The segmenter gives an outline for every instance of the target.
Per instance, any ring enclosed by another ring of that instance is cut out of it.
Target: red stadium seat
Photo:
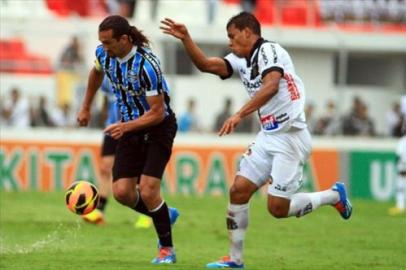
[[[56,14],[63,17],[68,16],[70,13],[67,3],[68,0],[46,0],[46,4],[49,10],[50,10]]]
[[[261,0],[257,1],[256,6],[254,13],[256,17],[261,23],[262,24],[272,24],[274,23],[275,5],[274,0]]]
[[[306,26],[307,22],[307,8],[305,7],[296,6],[288,7],[290,6],[286,7],[283,7],[281,12],[282,22],[283,25],[285,25]]]
[[[25,73],[47,74],[52,73],[52,69],[51,65],[49,61],[46,57],[30,54],[26,51],[24,41],[17,39],[13,39],[9,40],[0,40],[0,72]]]

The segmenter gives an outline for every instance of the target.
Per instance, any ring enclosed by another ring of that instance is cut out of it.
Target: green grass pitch
[[[150,264],[150,260],[156,255],[156,239],[154,229],[136,229],[132,226],[137,216],[133,211],[119,205],[111,198],[107,210],[107,224],[103,226],[84,224],[79,217],[69,212],[65,206],[63,193],[51,192],[47,193],[25,192],[14,193],[0,192],[0,269],[20,270],[83,269],[111,270],[126,269],[130,270],[165,269],[188,270],[205,269],[205,264],[227,254],[228,243],[224,217],[227,201],[225,197],[214,197],[166,196],[168,203],[180,209],[181,215],[174,229],[174,238],[178,260],[178,264],[167,266],[155,266]],[[267,214],[265,198],[256,197],[251,201],[249,229],[246,236],[245,255],[246,269],[255,270],[275,269],[310,270],[321,269],[325,270],[336,269],[398,270],[406,268],[406,216],[392,217],[387,216],[387,208],[393,204],[358,200],[353,201],[354,209],[353,217],[348,221],[344,221],[332,207],[324,207],[300,219],[294,218],[278,220]]]

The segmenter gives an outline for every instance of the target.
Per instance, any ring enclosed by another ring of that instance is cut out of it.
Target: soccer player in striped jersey
[[[239,170],[230,189],[230,199],[226,219],[230,242],[230,250],[229,255],[207,265],[208,268],[243,268],[243,245],[248,222],[249,199],[263,185],[268,183],[268,212],[276,218],[281,218],[294,216],[299,217],[311,212],[322,205],[333,205],[344,219],[350,218],[352,209],[343,183],[336,182],[332,188],[321,192],[307,193],[297,192],[302,184],[303,166],[311,152],[311,137],[306,124],[304,112],[305,96],[304,85],[296,73],[291,59],[287,51],[277,43],[264,40],[261,36],[261,27],[255,16],[246,12],[242,12],[230,19],[226,27],[231,53],[224,58],[214,57],[207,57],[191,38],[185,25],[177,23],[168,18],[161,22],[163,32],[181,40],[190,57],[199,70],[218,75],[223,79],[231,77],[234,72],[238,74],[251,99],[236,113],[226,120],[219,132],[220,136],[232,133],[243,118],[256,111],[262,128],[255,140],[241,160]]]
[[[77,119],[80,126],[84,126],[88,124],[90,117],[90,109],[93,99],[105,76],[109,79],[121,113],[121,121],[108,126],[105,130],[112,138],[118,140],[113,168],[113,195],[117,201],[126,206],[151,217],[159,239],[159,247],[158,256],[151,261],[155,264],[171,264],[176,262],[176,257],[173,246],[169,210],[167,205],[161,196],[160,188],[162,176],[166,165],[171,155],[173,142],[177,129],[176,117],[170,106],[169,88],[161,70],[160,63],[149,47],[149,41],[145,35],[135,27],[130,25],[124,17],[113,15],[104,19],[99,26],[98,32],[101,45],[97,47],[95,65],[90,72],[85,96]]]

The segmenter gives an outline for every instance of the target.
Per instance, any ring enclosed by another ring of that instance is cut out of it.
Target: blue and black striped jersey
[[[102,45],[99,45],[96,50],[96,55],[95,68],[100,71],[103,71],[110,81],[113,90],[116,96],[118,105],[120,106],[121,120],[125,122],[136,119],[151,109],[145,97],[163,94],[165,102],[165,112],[166,116],[172,113],[169,103],[169,88],[160,68],[160,63],[158,59],[149,48],[143,47],[138,47],[134,46],[129,54],[122,59],[109,57],[104,50]]]

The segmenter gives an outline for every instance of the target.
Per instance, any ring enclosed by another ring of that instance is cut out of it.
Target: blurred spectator
[[[336,111],[336,106],[334,102],[330,100],[326,103],[326,110],[322,116],[321,116],[317,122],[315,129],[315,134],[322,135],[336,135],[340,133],[340,119]]]
[[[187,103],[187,111],[180,115],[178,123],[178,131],[181,132],[191,132],[191,131],[195,132],[199,132],[202,130],[199,126],[199,121],[196,115],[195,110],[195,100],[193,99],[189,99]]]
[[[317,122],[317,121],[314,115],[315,107],[313,103],[307,103],[305,107],[305,111],[306,121],[308,126],[308,130],[313,134],[315,130]]]
[[[343,132],[344,135],[349,135],[370,136],[375,136],[375,131],[374,124],[368,115],[368,109],[366,105],[362,101],[359,97],[355,97],[353,101],[353,107],[351,113],[343,118],[342,122]]]
[[[257,0],[241,0],[241,6],[242,10],[250,13],[253,13],[255,9]],[[264,0],[259,0],[262,1]]]
[[[109,14],[113,15],[115,14],[119,14],[120,9],[120,5],[117,0],[104,0],[105,9],[106,9]]]
[[[400,106],[400,110],[402,114],[402,126],[401,130],[402,136],[406,136],[406,95],[405,95],[401,97]]]
[[[232,114],[232,99],[228,96],[224,101],[223,109],[216,117],[216,119],[213,128],[213,132],[219,132],[222,127],[224,123]],[[258,127],[257,123],[254,118],[256,114],[250,114],[241,120],[241,121],[234,131],[237,133],[250,133],[255,132],[259,130],[259,125]]]
[[[217,13],[218,5],[218,1],[220,0],[207,0],[207,7],[208,23],[211,24],[213,23],[216,17]]]
[[[218,132],[221,128],[224,122],[231,116],[232,104],[232,99],[228,97],[224,100],[223,110],[216,116],[216,119],[213,128],[213,132]]]
[[[80,44],[79,40],[77,36],[73,36],[70,42],[67,47],[63,50],[60,61],[60,69],[73,71],[77,71],[81,69],[83,64],[84,64],[84,58],[83,58]]]
[[[31,123],[32,121],[32,126],[45,127],[51,127],[55,125],[51,119],[50,114],[48,110],[48,106],[47,99],[45,96],[40,96],[39,99],[39,103],[37,107],[33,109]]]
[[[76,125],[76,120],[71,110],[71,106],[68,104],[63,104],[63,105],[59,107],[54,111],[52,113],[52,120],[55,124],[55,126],[60,127],[72,127]]]
[[[386,135],[392,136],[395,137],[400,137],[401,135],[402,121],[403,119],[402,114],[400,108],[400,103],[397,102],[393,104],[391,109],[386,115],[387,130]]]
[[[339,0],[320,0],[320,13],[323,20],[332,21],[339,23],[353,22],[362,23],[366,23],[370,22],[375,23],[383,23],[387,22],[394,23],[400,23],[404,22],[406,18],[402,16],[402,9],[405,10],[406,6],[406,2],[403,0],[345,0],[347,1]]]
[[[19,88],[13,88],[10,92],[10,98],[5,100],[4,107],[1,108],[1,112],[5,125],[22,128],[30,126],[30,111],[28,99],[22,97]]]
[[[255,121],[255,113],[252,113],[243,118],[239,124],[235,129],[235,133],[257,133],[260,129],[259,121]]]
[[[133,18],[135,13],[135,9],[137,0],[117,0],[117,1],[119,5],[119,15],[129,18]]]
[[[82,93],[85,86],[85,80],[87,72],[85,72],[85,62],[83,57],[82,48],[78,36],[73,36],[70,40],[68,45],[64,49],[61,55],[59,66],[59,69],[57,73],[57,105],[62,108],[67,105],[69,107],[76,108],[78,100],[78,92]]]

